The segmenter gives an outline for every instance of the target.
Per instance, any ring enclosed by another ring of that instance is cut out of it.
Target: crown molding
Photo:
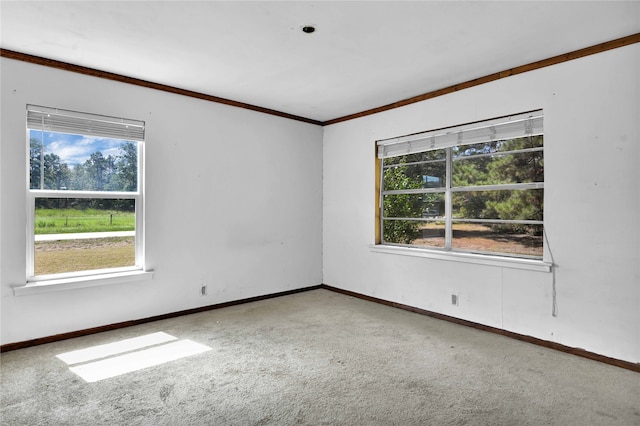
[[[320,121],[250,104],[166,85],[60,61],[6,49],[0,49],[0,56],[16,60],[106,79],[181,95],[250,110],[320,126],[325,126],[339,123],[379,113],[459,91],[515,75],[520,74],[611,50],[640,42],[640,33],[630,35],[549,58],[505,70],[402,100],[389,104],[352,114],[325,121]]]
[[[317,125],[322,125],[321,121],[316,120],[254,105],[228,99],[158,83],[100,70],[42,57],[6,49],[0,49],[0,57],[3,57],[16,60],[63,70],[110,80],[158,90],[231,106],[263,113],[294,120]]]
[[[359,118],[390,110],[459,91],[494,81],[511,76],[535,70],[573,60],[640,42],[640,32],[632,35],[620,38],[581,49],[531,63],[502,71],[464,82],[402,100],[386,105],[326,121],[322,123],[325,126]]]

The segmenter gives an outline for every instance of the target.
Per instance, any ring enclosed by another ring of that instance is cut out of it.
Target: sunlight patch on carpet
[[[57,355],[59,359],[70,365],[70,370],[88,382],[94,382],[140,370],[190,356],[202,353],[212,349],[208,346],[194,342],[188,339],[180,340],[166,333],[159,332],[134,338],[127,339],[112,343],[69,352]]]
[[[133,338],[121,340],[116,342],[91,347],[84,349],[68,352],[56,356],[69,365],[82,363],[136,350],[171,341],[177,340],[177,338],[166,333],[162,332],[158,332]]]

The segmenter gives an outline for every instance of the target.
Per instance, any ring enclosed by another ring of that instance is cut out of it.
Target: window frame
[[[119,121],[123,123],[142,123],[142,139],[127,139],[126,136],[98,134],[102,138],[120,140],[135,143],[137,150],[137,186],[136,191],[105,191],[32,189],[30,181],[30,130],[36,130],[80,136],[94,136],[91,132],[51,130],[41,129],[30,126],[28,120],[26,127],[26,148],[27,152],[26,163],[26,276],[27,288],[31,282],[34,292],[38,292],[42,285],[50,283],[72,288],[99,285],[101,276],[108,282],[113,282],[113,278],[118,277],[127,281],[127,276],[135,276],[145,271],[145,244],[144,231],[145,205],[144,192],[145,184],[144,161],[145,155],[144,122],[116,118],[88,113],[82,113],[28,105],[27,111],[38,108],[47,111],[62,111],[86,120],[97,119],[105,119]],[[35,275],[35,203],[37,198],[80,199],[127,199],[135,201],[134,265],[130,266],[67,272],[52,274]],[[26,287],[19,286],[14,288],[14,292],[18,295],[18,290]],[[21,291],[21,293],[31,293],[32,291]]]
[[[544,189],[544,177],[542,182],[532,182],[480,185],[453,186],[453,162],[496,155],[494,153],[485,153],[469,156],[454,157],[453,148],[478,143],[474,141],[461,144],[463,130],[472,130],[485,126],[495,132],[492,125],[509,124],[510,120],[525,117],[529,114],[537,115],[540,120],[538,133],[529,136],[542,135],[544,140],[544,133],[542,129],[542,110],[469,123],[464,125],[429,131],[407,136],[377,141],[376,182],[376,215],[375,244],[370,247],[377,252],[429,257],[428,253],[438,253],[434,257],[452,260],[456,258],[482,264],[483,258],[502,264],[508,266],[520,264],[530,270],[531,262],[546,271],[549,265],[545,260],[546,246],[546,237],[543,220],[471,219],[453,217],[453,194],[468,192],[510,190],[529,190]],[[542,252],[541,256],[501,252],[484,251],[475,249],[462,249],[453,247],[453,227],[455,223],[480,223],[538,225],[542,226]],[[445,162],[445,182],[443,186],[435,188],[426,187],[413,189],[385,190],[384,186],[385,170],[394,167],[394,164],[384,165],[385,158],[399,157],[417,153],[444,150],[445,154],[443,159],[428,160],[406,163],[402,165],[417,165],[440,162]],[[436,222],[444,223],[444,247],[388,242],[384,240],[384,220],[414,221],[423,223]],[[444,194],[444,217],[384,217],[384,196],[396,194]],[[543,146],[505,151],[504,155],[509,155],[530,152],[544,152],[544,141]],[[393,144],[407,145],[409,151],[405,154],[398,154],[398,147]],[[517,139],[526,135],[492,139],[496,141]],[[384,152],[390,146],[396,153],[387,157]],[[412,150],[411,143],[423,144],[421,148]],[[531,133],[531,125],[524,123],[525,131]],[[435,138],[442,135],[440,141]]]

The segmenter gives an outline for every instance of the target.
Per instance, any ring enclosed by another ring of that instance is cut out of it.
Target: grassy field
[[[69,209],[42,209],[35,209],[35,234],[53,234],[118,231],[131,231],[135,230],[135,214],[132,212],[90,209],[83,210]]]
[[[134,237],[121,237],[119,238],[108,238],[73,240],[36,242],[34,255],[35,265],[35,275],[41,275],[90,270],[131,266],[135,265],[135,256]]]

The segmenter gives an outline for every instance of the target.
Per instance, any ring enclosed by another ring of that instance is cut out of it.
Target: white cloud
[[[60,157],[62,162],[66,163],[71,167],[78,164],[82,164],[94,153],[100,151],[104,157],[119,155],[119,151],[122,141],[88,136],[81,137],[69,135],[51,134],[49,136],[57,138],[47,143],[45,151],[54,153]]]
[[[73,141],[65,140],[55,140],[48,144],[45,151],[54,153],[60,157],[62,162],[66,163],[70,166],[83,163],[94,151],[93,147],[90,145],[77,143]]]

